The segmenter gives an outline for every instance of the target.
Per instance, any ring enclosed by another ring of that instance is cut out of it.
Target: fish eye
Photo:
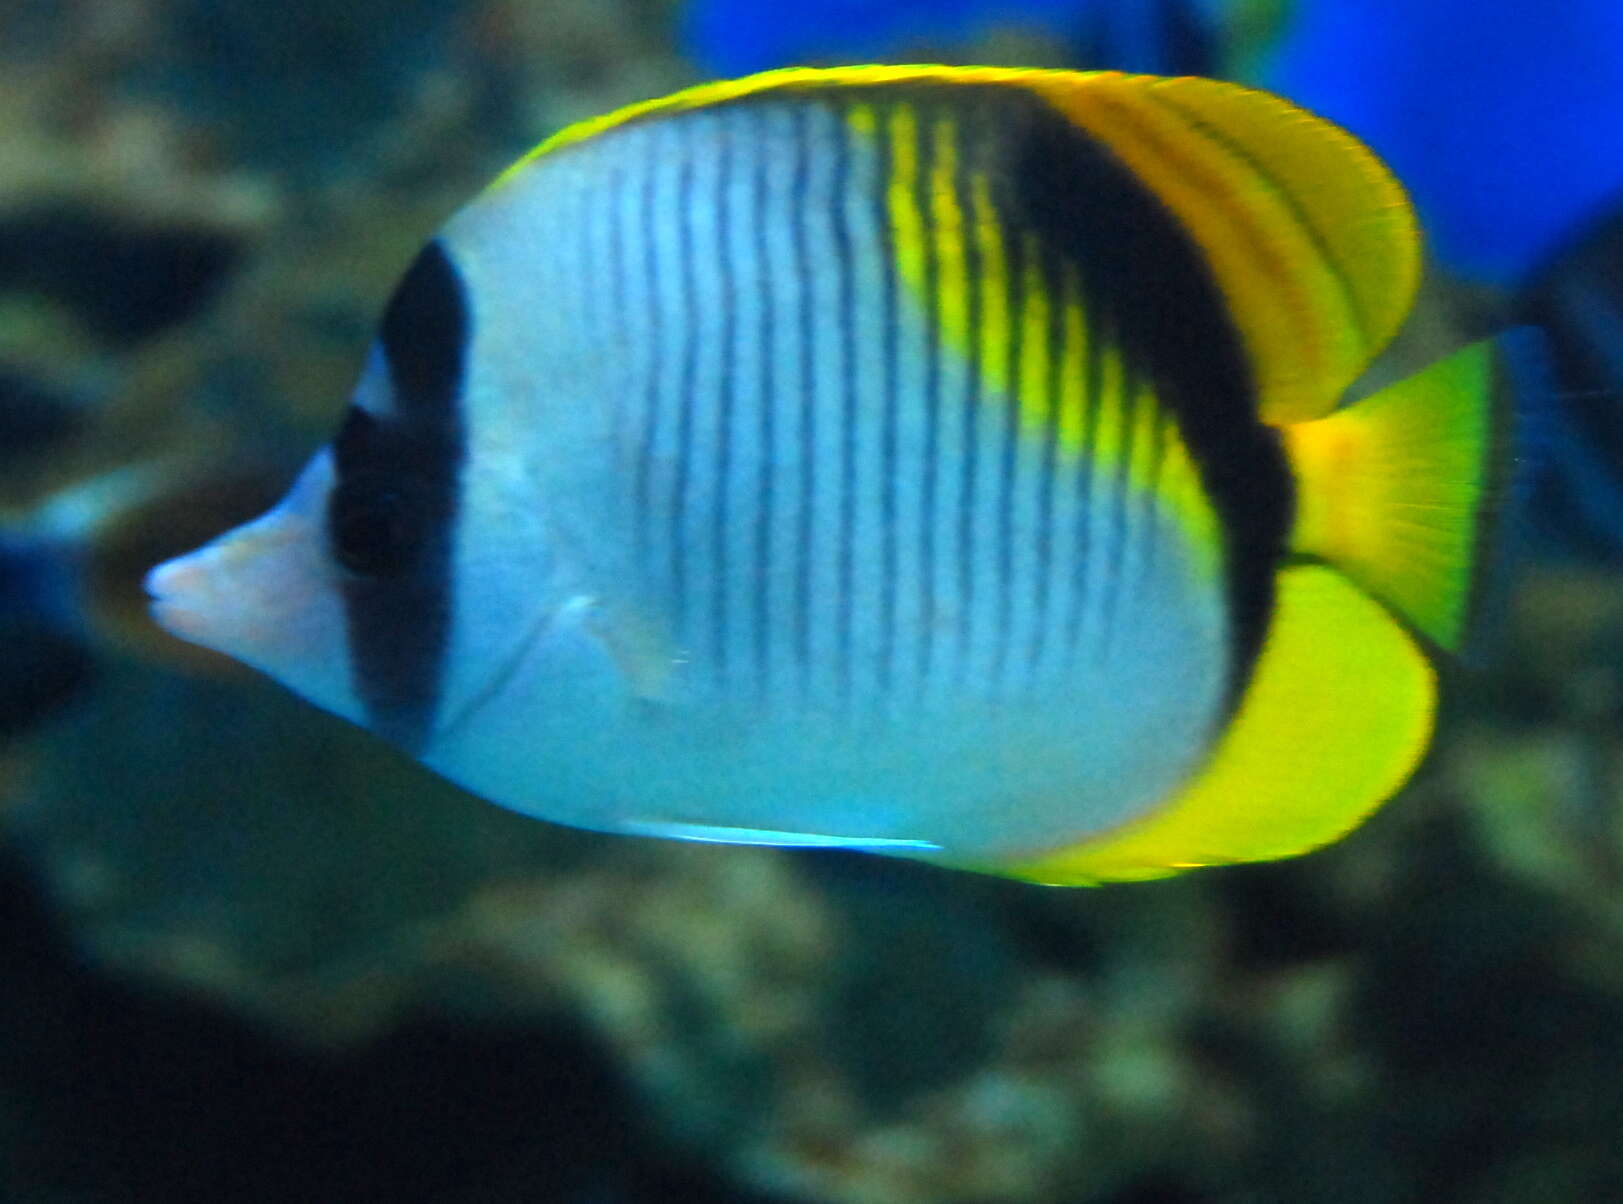
[[[407,481],[364,472],[340,483],[333,492],[328,508],[328,527],[333,556],[346,571],[367,578],[394,578],[410,570],[418,559],[424,540],[425,522]]]

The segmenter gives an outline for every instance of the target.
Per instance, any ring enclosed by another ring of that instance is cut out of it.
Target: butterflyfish
[[[1395,178],[1352,136],[1273,95],[1209,79],[919,65],[782,71],[691,89],[564,129],[510,169],[430,240],[398,284],[342,425],[272,512],[151,573],[156,618],[172,632],[241,659],[492,801],[567,825],[691,840],[870,850],[1050,883],[1089,884],[1297,854],[1342,836],[1406,782],[1431,738],[1437,694],[1434,658],[1461,640],[1501,452],[1489,348],[1476,344],[1354,405],[1338,404],[1410,310],[1420,260],[1413,212]]]

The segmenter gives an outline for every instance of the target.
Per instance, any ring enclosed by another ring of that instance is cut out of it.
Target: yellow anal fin
[[[1200,866],[1282,858],[1303,853],[1333,841],[1361,822],[1408,779],[1424,751],[1432,729],[1436,695],[1434,670],[1415,642],[1380,604],[1328,566],[1305,564],[1284,569],[1278,579],[1278,603],[1267,641],[1239,710],[1204,769],[1158,809],[1124,827],[1029,861],[988,869],[1048,885],[1084,885],[1162,877]]]
[[[1419,275],[1419,237],[1411,206],[1395,176],[1353,135],[1276,96],[1222,81],[1099,73],[1057,74],[1032,76],[1028,84],[1080,127],[1106,144],[1169,208],[1198,243],[1231,309],[1258,384],[1261,419],[1274,425],[1324,416],[1394,334],[1411,309]]]
[[[1293,550],[1332,562],[1443,648],[1457,648],[1467,615],[1487,515],[1494,503],[1502,457],[1498,445],[1504,422],[1494,396],[1493,345],[1480,342],[1330,417],[1285,428],[1285,440],[1299,485]]]

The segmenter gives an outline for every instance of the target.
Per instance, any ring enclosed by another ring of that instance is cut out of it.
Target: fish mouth
[[[141,581],[154,621],[168,633],[183,639],[196,639],[196,601],[208,582],[208,571],[198,561],[205,549],[199,548],[194,552],[189,552],[149,569]]]
[[[195,611],[188,609],[181,599],[188,594],[194,594],[201,575],[193,562],[196,552],[163,562],[149,570],[143,580],[143,588],[149,600],[149,611],[156,623],[168,633],[184,639],[192,638]]]
[[[224,533],[199,548],[159,564],[147,573],[143,583],[154,621],[174,636],[252,663],[278,663],[277,654],[333,656],[333,632],[342,630],[331,614],[336,591],[320,555],[319,504],[332,483],[330,457],[324,451],[313,458],[282,502],[260,517]],[[320,628],[320,649],[309,643]]]
[[[221,580],[228,570],[228,559],[217,542],[161,563],[149,570],[142,583],[149,600],[149,612],[158,626],[179,639],[210,647],[218,640],[212,616],[221,613],[230,603]]]

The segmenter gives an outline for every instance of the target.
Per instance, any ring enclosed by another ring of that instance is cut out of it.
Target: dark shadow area
[[[0,641],[6,649],[4,666],[0,670],[0,739],[25,731],[77,695],[94,677],[94,658],[78,640],[31,616],[0,613]]]
[[[1623,1118],[1623,999],[1615,993],[1617,945],[1583,932],[1565,901],[1496,874],[1475,855],[1453,816],[1439,819],[1409,851],[1393,913],[1404,919],[1367,934],[1352,1037],[1382,1050],[1379,1095],[1403,1105],[1373,1119],[1384,1147],[1407,1155],[1420,1199],[1511,1199],[1495,1192],[1500,1183],[1526,1180],[1525,1199],[1592,1200],[1623,1198],[1623,1146],[1616,1140]]]
[[[1213,886],[1221,894],[1233,921],[1231,956],[1237,970],[1268,972],[1356,952],[1360,938],[1323,889],[1324,867],[1306,859],[1236,867],[1214,876]]]
[[[655,1143],[641,1128],[634,1099],[593,1037],[565,1015],[541,1024],[467,1024],[425,1015],[364,1047],[332,1057],[292,1046],[205,1001],[121,982],[89,965],[65,938],[22,855],[0,848],[0,1027],[0,1101],[13,1103],[22,1128],[0,1162],[0,1198],[216,1204],[221,1201],[578,1201],[582,1204],[761,1201]]]

